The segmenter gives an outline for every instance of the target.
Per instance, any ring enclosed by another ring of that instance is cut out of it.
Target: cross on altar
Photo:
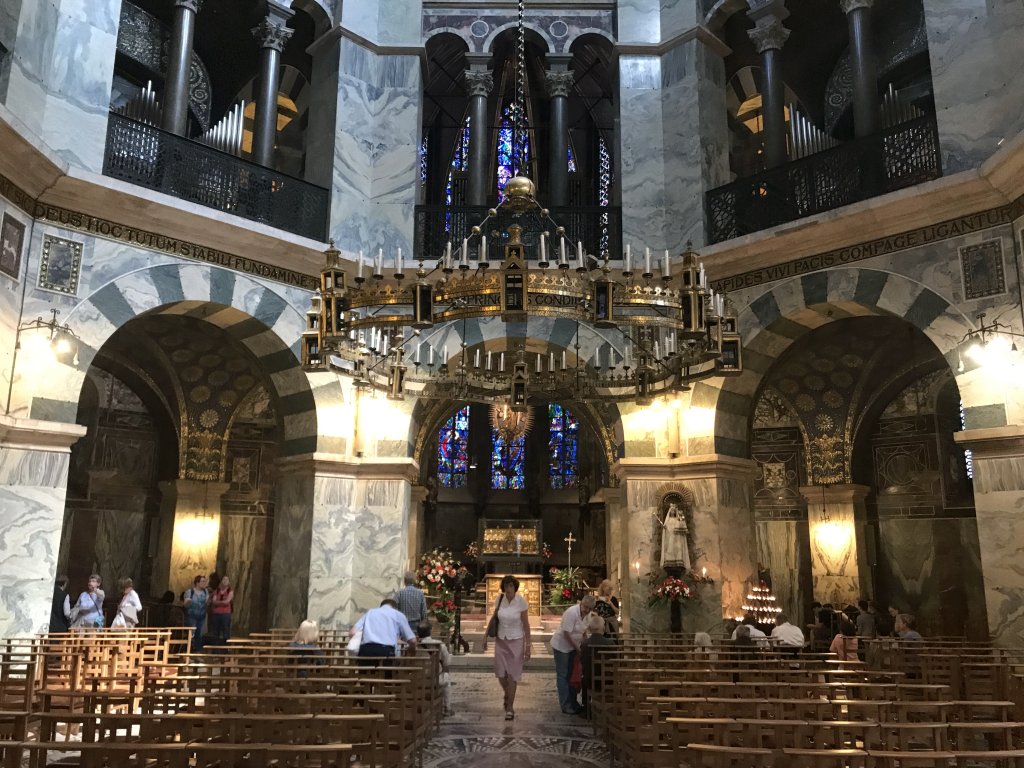
[[[568,568],[572,569],[571,568],[571,560],[572,544],[579,540],[575,538],[574,539],[571,530],[569,534],[564,540],[568,545]]]

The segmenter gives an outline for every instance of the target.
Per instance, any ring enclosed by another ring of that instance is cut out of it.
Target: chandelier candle
[[[539,260],[538,264],[541,269],[546,268],[548,264],[547,255],[547,232],[542,231],[540,234],[539,243]]]
[[[487,246],[487,237],[482,235],[478,260],[481,267],[485,266],[489,262]]]
[[[624,266],[623,273],[628,275],[631,271],[631,244],[627,244],[625,248],[624,262]]]
[[[379,248],[377,257],[375,261],[374,273],[374,277],[383,277],[383,249]]]
[[[662,269],[662,279],[669,279],[671,276],[671,266],[669,250],[666,249],[664,252],[663,264]]]
[[[363,280],[364,259],[364,255],[361,249],[358,251],[357,270],[357,280]]]
[[[460,261],[460,266],[466,266],[468,269],[468,255],[469,251],[468,246],[468,239],[463,239],[462,246]]]

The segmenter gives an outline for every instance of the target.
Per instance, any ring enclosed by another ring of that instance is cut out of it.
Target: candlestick
[[[463,239],[462,250],[460,261],[460,265],[468,267],[468,239]]]
[[[640,561],[636,560],[633,564],[636,572],[636,577],[637,583],[640,583]]]
[[[364,258],[363,250],[362,252],[361,248],[358,252],[357,269],[357,278],[363,278]]]
[[[547,232],[541,232],[539,244],[539,263],[542,267],[546,266],[548,262],[547,257],[547,247],[546,243],[547,237]]]
[[[428,346],[428,366],[432,367],[434,364],[434,350],[432,346]]]
[[[625,250],[624,267],[623,271],[627,273],[631,272],[631,244],[627,244]]]
[[[645,247],[645,276],[652,274],[651,265],[651,253],[649,247]]]
[[[555,357],[553,351],[549,353],[549,371],[553,372],[555,369]]]
[[[566,243],[564,236],[560,238],[559,265],[567,264]]]
[[[567,365],[566,360],[566,352],[564,349],[561,354],[561,368],[562,370],[566,370]]]
[[[414,356],[414,363],[419,366],[420,363],[420,357],[422,344],[418,344],[416,348]]]

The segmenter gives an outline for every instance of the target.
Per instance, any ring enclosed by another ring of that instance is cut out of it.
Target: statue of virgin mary
[[[667,567],[684,568],[689,571],[690,565],[689,545],[688,538],[689,533],[684,511],[674,502],[669,504],[662,526],[663,525],[661,548],[661,567]]]

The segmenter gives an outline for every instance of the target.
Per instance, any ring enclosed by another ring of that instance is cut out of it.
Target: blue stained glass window
[[[526,436],[522,435],[515,438],[507,445],[505,439],[499,435],[498,430],[492,426],[491,457],[492,489],[500,489],[519,490],[525,487],[524,465]]]
[[[573,173],[577,172],[577,165],[574,152],[570,143],[568,150],[568,172]]]
[[[438,440],[438,480],[443,487],[464,487],[467,481],[468,457],[469,406],[465,406],[450,417],[439,431]]]
[[[428,161],[428,137],[424,135],[421,142],[419,154],[420,183],[425,184],[427,179]]]
[[[446,182],[445,195],[445,204],[449,207],[453,205],[453,172],[468,170],[468,160],[470,129],[470,117],[466,115],[462,131],[456,141],[453,153],[452,160]],[[451,212],[447,210],[445,230],[451,231]]]
[[[578,421],[569,410],[558,404],[550,404],[548,408],[550,476],[551,487],[555,489],[576,487],[578,472]]]
[[[530,160],[530,152],[529,131],[525,115],[523,123],[525,129],[519,136],[514,129],[516,104],[510,104],[503,110],[498,130],[497,155],[497,187],[500,199],[504,199],[503,191],[506,183],[520,171],[526,173]]]
[[[604,138],[600,136],[598,151],[598,205],[607,208],[610,204],[610,194],[612,175],[611,156]],[[603,254],[607,252],[610,244],[609,223],[608,213],[602,213],[601,218],[601,232],[599,244],[599,251]]]

